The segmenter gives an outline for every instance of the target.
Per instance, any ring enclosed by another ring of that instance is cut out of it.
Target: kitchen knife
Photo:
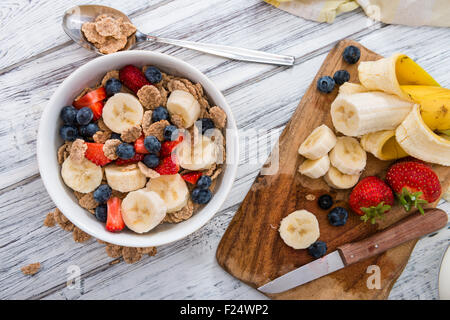
[[[425,215],[416,212],[394,224],[388,228],[360,241],[344,244],[331,253],[323,257],[289,272],[258,288],[262,292],[272,294],[283,292],[316,279],[343,268],[349,265],[384,252],[403,243],[417,238],[440,229],[446,226],[448,219],[447,213],[439,209],[434,208],[425,210]]]

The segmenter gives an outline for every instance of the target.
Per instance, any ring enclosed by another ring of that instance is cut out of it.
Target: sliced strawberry
[[[131,65],[128,65],[124,67],[119,71],[119,78],[122,83],[136,94],[141,87],[145,85],[150,85],[151,83],[147,80],[145,76],[141,70],[135,66]]]
[[[99,101],[95,103],[88,106],[92,111],[94,116],[93,117],[93,121],[97,121],[102,115],[102,112],[104,105],[103,101]]]
[[[145,148],[144,143],[145,138],[143,134],[142,136],[137,139],[134,144],[135,151],[138,153],[144,154],[148,154],[149,153],[147,149]]]
[[[113,160],[108,159],[104,154],[103,149],[103,145],[105,144],[97,143],[92,143],[86,142],[87,148],[86,152],[85,153],[85,157],[92,162],[99,166],[103,166],[111,162]]]
[[[121,204],[122,200],[119,198],[115,197],[111,197],[107,202],[107,214],[106,229],[111,232],[115,232],[123,230],[125,226],[122,216],[121,208]]]
[[[176,160],[175,154],[167,157],[163,158],[160,163],[154,170],[160,174],[161,175],[170,175],[177,174],[180,169],[180,168]]]
[[[193,171],[195,172],[190,172],[185,174],[181,176],[184,180],[194,185],[196,184],[198,180],[202,175],[202,173],[197,171]]]
[[[82,108],[83,107],[89,106],[105,99],[106,97],[106,91],[104,87],[99,87],[99,88],[88,93],[73,102],[73,106],[78,109]]]
[[[166,157],[170,156],[172,152],[178,144],[182,142],[183,140],[183,136],[181,135],[174,141],[166,141],[162,143],[160,151],[160,156],[162,157]]]
[[[116,164],[119,165],[124,165],[129,164],[136,163],[143,160],[143,159],[145,155],[140,153],[135,153],[135,154],[132,158],[127,160],[121,159],[120,158],[116,160]]]

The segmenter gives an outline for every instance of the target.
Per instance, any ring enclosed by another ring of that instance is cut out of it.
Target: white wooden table
[[[55,89],[75,69],[93,59],[95,55],[80,48],[65,35],[60,25],[63,12],[72,5],[94,1],[9,0],[0,2],[0,286],[0,299],[100,299],[104,298],[151,299],[264,299],[263,295],[230,276],[219,267],[215,259],[216,248],[222,235],[257,174],[261,164],[244,163],[240,166],[233,190],[222,208],[208,224],[184,240],[159,248],[157,256],[144,259],[133,265],[122,263],[111,265],[103,246],[92,240],[84,244],[75,244],[70,234],[58,228],[47,228],[42,225],[45,214],[54,208],[39,176],[35,152],[38,124],[41,113]],[[384,56],[400,51],[414,58],[444,86],[450,87],[450,29],[425,27],[419,28],[372,23],[359,11],[349,13],[337,18],[334,24],[320,24],[304,20],[276,9],[259,0],[207,0],[138,0],[130,1],[107,0],[98,2],[115,7],[130,15],[135,24],[143,31],[167,37],[239,46],[296,56],[296,65],[291,68],[231,61],[174,47],[145,44],[139,48],[171,54],[192,64],[205,73],[223,92],[232,108],[240,130],[259,129],[269,131],[259,137],[263,142],[269,134],[276,138],[289,119],[328,52],[339,39],[352,38]],[[446,228],[437,234],[420,240],[405,270],[391,292],[390,299],[437,299],[437,276],[439,259],[449,242],[450,230]],[[67,272],[70,265],[79,266],[82,274],[82,289],[66,288]],[[38,261],[42,263],[42,270],[33,277],[23,276],[19,267]],[[450,204],[443,202],[439,205],[450,213]],[[241,149],[241,159],[246,153]]]

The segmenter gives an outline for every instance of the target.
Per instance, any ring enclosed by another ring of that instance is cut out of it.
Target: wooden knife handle
[[[360,241],[346,244],[337,248],[340,253],[345,265],[349,265],[381,253],[387,250],[410,240],[415,239],[440,229],[446,226],[448,219],[447,213],[439,209],[434,208],[425,210],[424,216],[417,212],[412,214],[406,218],[401,220],[388,228]]]

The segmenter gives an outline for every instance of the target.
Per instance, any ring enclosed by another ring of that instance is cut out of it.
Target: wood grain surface
[[[279,159],[279,169],[275,174],[265,175],[261,172],[256,179],[225,233],[218,247],[216,255],[219,264],[229,273],[253,287],[258,287],[280,276],[313,260],[306,250],[296,250],[286,245],[279,236],[278,227],[283,217],[296,210],[305,209],[314,213],[318,219],[321,233],[319,240],[326,241],[329,253],[344,244],[360,240],[398,221],[408,215],[400,206],[393,206],[385,220],[376,224],[364,223],[348,207],[347,200],[351,190],[336,190],[329,188],[323,179],[311,179],[298,173],[297,168],[305,159],[298,155],[297,149],[314,128],[324,123],[333,129],[329,108],[337,93],[337,86],[331,94],[320,93],[315,86],[318,78],[327,75],[332,75],[338,70],[344,69],[350,72],[350,82],[358,83],[357,64],[349,65],[342,58],[342,53],[345,47],[353,44],[361,49],[361,61],[377,60],[381,56],[350,40],[345,40],[340,42],[331,50],[279,139],[278,146],[268,159]],[[272,298],[279,299],[386,299],[391,287],[405,266],[416,241],[413,240],[394,249],[357,263],[334,273],[283,293],[268,295]],[[327,219],[327,212],[319,208],[316,200],[307,200],[308,196],[313,195],[315,199],[326,193],[331,194],[336,201],[334,206],[344,206],[350,211],[349,218],[345,226],[337,227],[331,226]],[[367,165],[362,177],[376,175],[383,178],[388,167],[393,161],[380,161],[368,153]],[[366,270],[371,265],[376,265],[381,269],[382,289],[373,291],[366,286],[367,275]],[[448,187],[450,180],[450,167],[433,166],[443,183],[444,191]],[[436,206],[437,202],[429,205]]]
[[[225,272],[216,262],[215,254],[219,241],[270,152],[272,145],[266,148],[267,143],[275,143],[328,53],[339,39],[351,38],[383,55],[404,52],[416,60],[445,87],[450,87],[450,45],[448,28],[414,27],[373,23],[360,9],[338,16],[333,24],[308,21],[279,10],[261,0],[207,0],[137,0],[133,1],[111,0],[10,0],[0,2],[0,28],[2,32],[0,51],[0,263],[0,299],[268,299],[264,295]],[[64,11],[75,4],[99,3],[117,8],[128,14],[141,31],[165,37],[236,46],[295,56],[295,65],[290,68],[232,61],[171,46],[143,43],[137,48],[170,54],[191,64],[207,75],[223,93],[234,113],[241,138],[240,162],[235,183],[223,206],[209,223],[182,241],[158,248],[158,254],[133,265],[123,263],[109,264],[116,261],[107,256],[103,245],[91,240],[83,244],[74,243],[71,234],[57,228],[47,228],[42,225],[43,218],[54,206],[39,176],[35,152],[37,130],[41,113],[55,90],[74,70],[97,56],[80,48],[67,37],[60,25]],[[449,243],[450,232],[448,228],[421,239],[416,246],[409,262],[390,294],[389,299],[436,299],[440,257]],[[80,268],[82,283],[81,289],[67,288],[68,268],[75,265]],[[40,261],[42,269],[31,278],[20,273],[21,266]],[[246,147],[244,138],[250,132],[255,133],[253,143]],[[441,200],[439,207],[450,213],[450,203]]]

